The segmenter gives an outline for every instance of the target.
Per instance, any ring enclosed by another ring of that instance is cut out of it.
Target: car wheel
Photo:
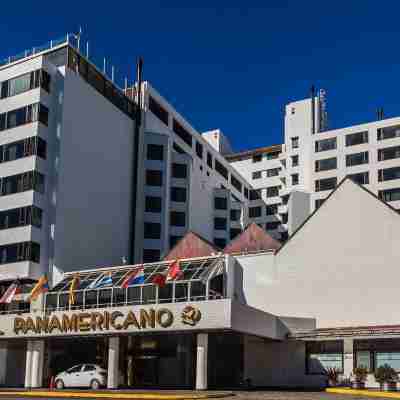
[[[57,380],[55,384],[57,390],[58,389],[64,389],[65,386],[63,381],[60,379],[58,380]]]
[[[96,390],[98,390],[100,387],[101,386],[99,381],[95,379],[93,380],[92,380],[90,385],[91,389]]]

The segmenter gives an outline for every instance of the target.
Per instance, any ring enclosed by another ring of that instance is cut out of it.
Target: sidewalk
[[[361,390],[345,388],[329,388],[325,390],[327,393],[336,394],[340,394],[356,396],[375,397],[383,398],[400,399],[400,392],[391,392],[368,390]]]

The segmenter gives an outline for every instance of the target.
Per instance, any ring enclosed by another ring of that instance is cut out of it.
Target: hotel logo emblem
[[[183,310],[181,315],[182,323],[187,325],[194,326],[200,321],[201,317],[201,313],[199,309],[192,306],[188,305]]]

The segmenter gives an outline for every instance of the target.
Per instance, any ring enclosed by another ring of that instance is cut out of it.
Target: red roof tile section
[[[188,232],[169,252],[164,258],[164,260],[187,259],[187,258],[204,257],[221,252],[218,248],[208,241],[200,236],[193,232]]]
[[[260,251],[277,250],[281,245],[281,243],[273,238],[264,230],[255,223],[251,223],[247,228],[227,245],[223,251],[226,254],[233,254],[253,252]]]

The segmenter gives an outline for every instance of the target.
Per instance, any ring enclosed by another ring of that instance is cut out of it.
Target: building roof
[[[281,247],[281,243],[268,234],[266,231],[253,222],[254,223],[249,224],[245,230],[235,238],[224,248],[223,252],[226,254],[241,254],[245,253],[265,251],[276,250]]]
[[[278,152],[282,152],[282,145],[280,144],[276,144],[278,145],[275,145],[253,149],[231,154],[225,155],[225,157],[229,162],[242,160],[245,159],[249,158],[255,155],[262,154]]]
[[[163,259],[168,260],[182,259],[198,257],[204,257],[219,253],[221,250],[216,246],[204,238],[192,231],[189,231],[182,237],[168,253]]]

